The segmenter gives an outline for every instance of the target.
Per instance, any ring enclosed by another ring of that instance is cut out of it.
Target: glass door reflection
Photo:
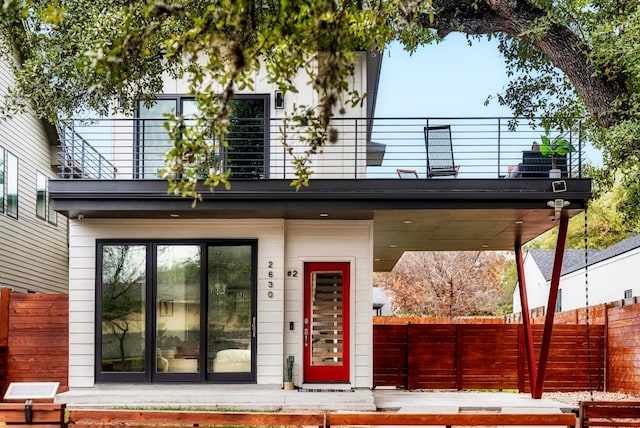
[[[244,373],[252,374],[252,353],[251,348],[253,319],[252,314],[252,247],[248,245],[238,245],[234,246],[208,246],[208,329],[207,342],[208,372],[214,376],[221,374]]]
[[[156,249],[157,265],[157,274],[156,359],[156,372],[189,373],[199,373],[200,359],[200,324],[201,310],[200,287],[200,259],[200,245],[158,245]]]

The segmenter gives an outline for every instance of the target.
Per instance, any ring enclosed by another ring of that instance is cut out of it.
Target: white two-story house
[[[583,210],[591,192],[590,181],[577,173],[563,177],[564,191],[547,178],[507,177],[507,165],[520,162],[531,141],[523,143],[506,129],[507,122],[475,125],[476,132],[450,119],[377,120],[373,118],[381,64],[379,52],[360,52],[351,86],[369,94],[366,103],[333,118],[339,139],[313,158],[311,186],[297,190],[291,185],[293,166],[281,139],[297,149],[300,129],[283,129],[283,119],[295,104],[313,104],[316,95],[306,85],[307,77],[300,75],[297,94],[282,95],[258,75],[255,91],[239,93],[233,102],[235,120],[227,137],[233,146],[214,155],[222,167],[231,169],[231,188],[202,189],[203,200],[192,207],[192,200],[167,194],[167,182],[157,176],[170,143],[161,122],[166,111],[187,115],[196,105],[182,82],[169,80],[153,108],[140,106],[134,118],[112,118],[90,122],[65,122],[62,137],[61,177],[50,184],[55,210],[69,219],[70,389],[88,387],[104,382],[151,383],[173,382],[282,384],[289,355],[293,357],[293,380],[296,385],[339,384],[354,388],[373,388],[372,323],[372,272],[390,270],[405,250],[512,250],[515,243],[525,243],[554,226],[548,201],[561,198],[568,203],[562,214],[572,216]],[[432,125],[449,130],[458,143],[474,135],[476,145],[461,144],[459,175],[429,178],[425,148],[426,128]],[[396,169],[414,169],[413,179],[400,179]]]

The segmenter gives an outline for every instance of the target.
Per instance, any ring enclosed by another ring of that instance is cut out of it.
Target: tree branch
[[[610,127],[620,121],[620,117],[611,113],[610,109],[615,101],[626,94],[626,88],[622,80],[611,80],[603,73],[598,73],[589,59],[589,48],[580,37],[567,26],[552,23],[542,36],[538,37],[530,31],[537,21],[547,17],[546,12],[526,0],[432,0],[436,15],[432,21],[428,14],[417,15],[414,19],[409,14],[404,18],[426,28],[435,29],[440,37],[444,37],[452,32],[461,32],[471,35],[479,35],[505,33],[530,43],[546,56],[553,65],[562,70],[574,86],[576,92],[582,99],[586,107],[597,123],[604,127]]]

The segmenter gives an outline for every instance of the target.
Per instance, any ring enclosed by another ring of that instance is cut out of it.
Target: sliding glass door
[[[98,260],[99,274],[97,284],[98,318],[101,329],[97,332],[96,363],[96,381],[188,381],[245,382],[255,381],[256,269],[255,265],[256,243],[230,241],[149,242],[105,242],[98,242]]]

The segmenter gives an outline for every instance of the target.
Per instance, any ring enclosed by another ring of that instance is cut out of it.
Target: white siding
[[[304,262],[351,262],[351,361],[350,374],[352,387],[371,388],[373,383],[372,346],[373,338],[371,318],[372,298],[373,245],[372,234],[373,224],[369,221],[329,221],[286,221],[286,262],[285,271],[297,270],[299,274],[295,278],[285,276],[286,298],[285,324],[287,328],[284,335],[285,355],[295,355],[294,382],[299,385],[303,380],[302,365],[303,345],[302,340],[303,312]],[[289,322],[294,322],[295,328],[293,332],[288,329]]]
[[[282,276],[283,254],[283,220],[130,220],[124,219],[110,220],[85,219],[81,221],[72,220],[70,224],[70,268],[73,273],[70,279],[70,318],[74,320],[70,325],[70,348],[69,387],[88,387],[94,385],[95,277],[96,239],[196,239],[258,239],[258,337],[257,382],[261,384],[270,383],[280,383],[282,378],[282,368],[280,360],[282,353],[282,327],[283,295]],[[274,298],[268,298],[268,261],[273,261],[275,265],[273,283]]]
[[[371,315],[372,299],[371,292],[372,270],[372,221],[325,221],[243,220],[111,220],[85,219],[81,221],[72,220],[70,226],[70,263],[73,274],[70,280],[70,357],[69,387],[88,387],[94,385],[95,277],[95,239],[150,239],[229,238],[258,240],[257,384],[278,384],[282,382],[285,355],[295,355],[295,381],[301,383],[302,342],[303,276],[304,261],[343,261],[351,263],[351,384],[355,387],[372,387],[372,334]],[[300,274],[296,277],[287,277],[287,271],[296,269]],[[292,320],[296,328],[291,332],[288,327]]]
[[[534,259],[528,252],[524,259],[524,273],[528,305],[530,310],[541,306],[546,307],[548,300],[549,288],[549,284],[545,279]],[[522,312],[518,285],[516,286],[513,295],[513,313],[517,313]]]
[[[0,228],[2,235],[0,242],[0,287],[9,287],[17,291],[52,292],[66,292],[68,275],[67,240],[67,219],[57,214],[57,225],[52,225],[48,221],[36,217],[36,173],[39,172],[50,178],[56,178],[51,165],[50,145],[42,122],[36,118],[32,112],[16,115],[10,119],[0,121],[0,150],[6,150],[18,158],[18,219],[11,217],[4,212],[0,212]],[[8,87],[13,86],[13,79],[10,68],[4,63],[0,63],[0,97],[5,95]]]
[[[335,110],[336,119],[331,126],[338,131],[339,144],[330,144],[323,146],[321,154],[314,155],[310,166],[314,172],[313,178],[354,178],[355,174],[362,178],[366,171],[366,137],[367,123],[362,120],[356,122],[354,118],[364,118],[366,114],[366,104],[351,106],[340,103]],[[256,74],[254,91],[238,91],[239,94],[268,95],[270,108],[269,115],[270,119],[281,119],[292,113],[294,106],[315,106],[318,102],[318,96],[308,84],[309,78],[304,72],[300,72],[293,80],[298,93],[286,93],[284,109],[275,109],[275,85],[269,82],[265,69]],[[134,137],[135,127],[133,121],[121,120],[112,123],[110,141],[95,141],[92,136],[91,143],[102,148],[99,149],[116,165],[118,178],[126,179],[131,178],[133,171],[132,155],[134,151]],[[269,155],[269,178],[290,178],[294,176],[293,158],[285,154],[279,130],[282,124],[279,120],[271,124]],[[351,89],[363,94],[367,91],[366,52],[356,52],[354,74],[349,83]],[[185,79],[177,80],[166,75],[162,94],[173,95],[185,95],[190,94],[188,84]],[[300,143],[297,129],[287,129],[287,143],[297,156],[302,153],[309,147],[304,143]],[[347,118],[344,122],[338,118]],[[353,163],[358,159],[357,167]],[[101,124],[106,127],[108,123]]]
[[[594,305],[616,301],[624,300],[624,290],[632,289],[632,296],[640,296],[640,282],[636,273],[640,264],[640,247],[588,267],[588,305]],[[585,271],[583,269],[561,277],[560,287],[563,291],[562,304],[562,310],[567,310],[585,307],[586,301]]]

